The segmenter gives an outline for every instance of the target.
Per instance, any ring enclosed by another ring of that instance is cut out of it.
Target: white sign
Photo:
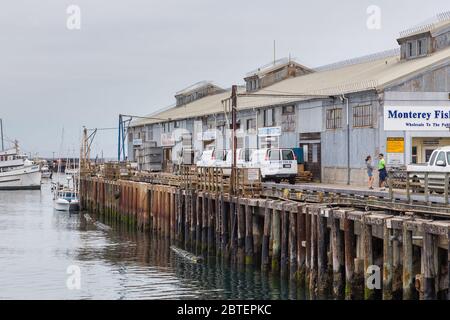
[[[248,169],[248,177],[247,175],[248,181],[258,181],[259,179],[259,169],[253,168],[252,169]]]
[[[450,106],[384,106],[384,130],[389,131],[448,131],[450,127]]]
[[[264,128],[259,128],[258,131],[258,136],[262,137],[273,136],[280,136],[281,134],[281,127],[266,127]]]
[[[387,153],[387,164],[390,165],[404,165],[404,154],[402,153]]]
[[[175,140],[172,134],[170,133],[162,133],[161,136],[161,146],[165,147],[168,146],[174,146],[175,144]]]
[[[142,144],[142,139],[133,139],[133,146],[141,146]]]

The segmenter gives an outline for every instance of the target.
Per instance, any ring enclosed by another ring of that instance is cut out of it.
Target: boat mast
[[[1,143],[1,150],[4,151],[4,143],[3,128],[3,121],[0,117],[0,127]]]

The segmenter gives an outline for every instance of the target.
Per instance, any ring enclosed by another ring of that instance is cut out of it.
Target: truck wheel
[[[291,184],[295,184],[296,182],[296,178],[295,177],[293,178],[289,178],[289,183]]]

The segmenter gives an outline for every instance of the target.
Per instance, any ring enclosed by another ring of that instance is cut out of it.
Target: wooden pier
[[[381,209],[368,203],[359,205],[316,194],[313,202],[295,193],[275,190],[271,193],[267,190],[260,194],[231,196],[220,188],[214,188],[204,180],[202,184],[176,183],[173,177],[155,177],[145,182],[122,180],[107,180],[96,177],[82,177],[80,194],[82,209],[103,217],[105,221],[115,221],[165,239],[185,250],[208,259],[219,259],[237,268],[257,268],[277,275],[306,290],[300,298],[317,299],[449,299],[449,280],[450,256],[449,252],[450,221],[430,215],[421,215],[402,208]]]

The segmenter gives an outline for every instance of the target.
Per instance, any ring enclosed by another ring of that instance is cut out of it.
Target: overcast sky
[[[3,120],[7,139],[18,139],[24,151],[46,156],[61,153],[61,132],[64,127],[64,153],[74,149],[78,150],[82,127],[116,127],[119,113],[144,115],[174,103],[174,92],[202,80],[212,80],[224,87],[243,83],[243,74],[273,60],[273,41],[276,40],[276,58],[290,55],[306,66],[313,67],[397,47],[396,39],[399,32],[450,8],[448,0],[419,0],[397,1],[388,0],[306,1],[260,1],[166,0],[162,1],[136,0],[3,0],[0,5],[0,115]],[[96,138],[94,153],[116,156],[117,132],[103,132]],[[70,5],[77,5],[81,10],[81,30],[69,30],[66,25],[69,15],[66,11]],[[367,9],[371,4],[381,8],[381,29],[369,29],[366,23],[368,18]]]

